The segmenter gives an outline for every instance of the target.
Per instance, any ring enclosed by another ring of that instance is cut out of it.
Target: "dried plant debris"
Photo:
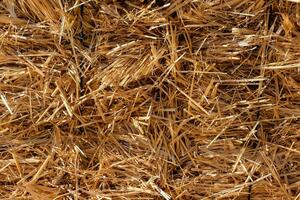
[[[0,8],[0,199],[171,199],[239,199],[252,200],[269,199],[282,199],[293,200],[300,199],[300,18],[300,2],[294,0],[126,0],[1,0]]]

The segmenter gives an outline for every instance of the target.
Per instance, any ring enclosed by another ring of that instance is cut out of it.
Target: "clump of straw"
[[[250,199],[300,199],[300,103],[300,3],[295,0],[276,0],[272,1],[256,0],[134,0],[130,1],[112,0],[2,0],[0,7],[0,199]]]

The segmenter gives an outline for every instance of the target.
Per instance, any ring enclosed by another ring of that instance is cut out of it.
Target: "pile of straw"
[[[1,0],[0,8],[0,199],[197,199],[300,199],[300,1],[295,0],[90,0]]]

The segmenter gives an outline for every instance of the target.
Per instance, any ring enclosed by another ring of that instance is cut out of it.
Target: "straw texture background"
[[[147,199],[228,199],[253,200],[268,199],[297,200],[300,196],[300,1],[293,0],[117,0],[0,0],[0,199]]]

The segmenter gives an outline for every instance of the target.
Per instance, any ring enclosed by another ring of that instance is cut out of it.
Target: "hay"
[[[296,199],[300,197],[300,103],[300,22],[300,4],[295,0],[210,0],[138,0],[134,1],[88,0],[84,1],[32,0],[2,0],[0,4],[0,153],[0,199],[249,199]]]

